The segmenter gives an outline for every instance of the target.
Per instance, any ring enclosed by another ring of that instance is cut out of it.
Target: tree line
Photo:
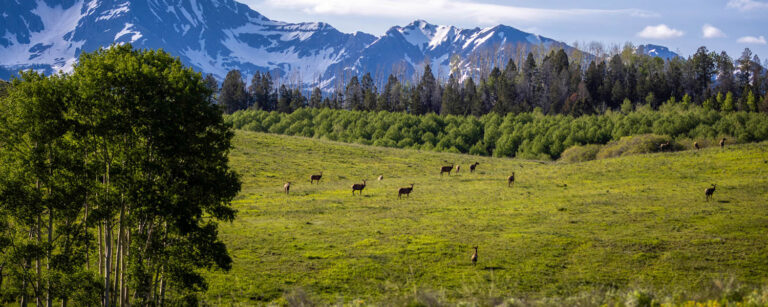
[[[50,306],[54,304],[83,306],[102,305],[191,305],[196,303],[196,293],[207,289],[201,269],[230,269],[232,261],[223,242],[218,238],[217,221],[232,221],[236,213],[230,203],[240,189],[239,177],[227,166],[233,131],[223,120],[221,110],[211,102],[211,92],[200,75],[163,51],[134,50],[129,43],[81,55],[71,74],[45,76],[32,71],[23,72],[8,84],[0,84],[0,304]]]
[[[569,56],[564,49],[554,49],[542,54],[531,52],[520,62],[510,58],[505,66],[495,67],[475,81],[471,66],[466,74],[456,65],[447,80],[437,80],[428,63],[417,80],[401,80],[391,74],[379,89],[369,72],[360,77],[353,76],[343,85],[326,94],[318,87],[307,93],[298,85],[292,87],[285,84],[275,87],[275,77],[269,73],[256,73],[246,85],[239,71],[230,71],[223,82],[217,100],[227,113],[250,108],[288,113],[304,107],[370,111],[404,112],[417,115],[429,113],[479,116],[493,112],[500,114],[530,112],[538,108],[543,114],[565,114],[577,116],[602,113],[608,110],[618,110],[629,105],[645,104],[655,109],[666,102],[701,106],[711,110],[768,112],[768,75],[759,58],[747,48],[738,59],[734,60],[725,52],[711,52],[705,47],[701,47],[691,56],[686,59],[678,57],[667,60],[637,53],[632,45],[628,45],[622,50],[586,61],[582,53],[575,51]],[[212,89],[218,90],[215,80],[210,74],[207,78]]]
[[[768,141],[768,114],[742,111],[732,112],[717,111],[700,106],[665,103],[656,110],[647,105],[615,112],[609,110],[603,114],[577,116],[567,115],[546,115],[538,111],[502,114],[494,112],[480,116],[439,115],[435,113],[417,115],[400,112],[372,111],[353,111],[324,108],[303,108],[290,113],[252,109],[240,111],[226,117],[226,121],[238,129],[289,135],[319,138],[352,143],[390,147],[451,152],[545,160],[558,159],[565,150],[573,146],[589,144],[604,144],[628,136],[644,134],[667,135],[678,140],[689,139],[704,144],[704,140],[714,140],[725,136],[739,142]]]

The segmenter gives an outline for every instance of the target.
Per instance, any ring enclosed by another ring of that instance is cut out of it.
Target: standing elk
[[[400,199],[403,194],[407,195],[408,198],[413,189],[414,184],[412,183],[411,182],[410,187],[403,187],[399,189],[398,194],[398,199]]]
[[[317,175],[311,175],[310,180],[311,184],[315,181],[319,182],[321,180],[322,176],[322,172],[321,172]]]
[[[713,185],[709,188],[705,189],[705,200],[707,201],[711,200],[716,189],[716,185],[715,184],[711,184]]]
[[[513,185],[515,181],[515,174],[516,173],[512,172],[512,175],[508,177],[508,187]]]
[[[382,176],[381,174],[378,178],[378,181],[382,181],[384,178],[383,174]]]
[[[723,148],[724,148],[724,146],[726,142],[726,138],[722,138],[719,143],[720,147]]]
[[[458,174],[460,170],[460,165],[456,165],[455,168],[455,172]]]
[[[475,170],[478,164],[479,166],[479,163],[478,162],[474,162],[476,163],[470,165],[470,171],[472,174]]]
[[[664,143],[659,144],[659,151],[663,152],[669,149],[670,147],[670,141],[667,141]]]
[[[473,246],[474,250],[475,250],[471,257],[471,259],[473,266],[476,265],[478,258],[478,248],[477,246]]]
[[[700,147],[698,143],[699,142],[695,142],[694,141],[693,146],[697,151],[698,149],[699,151]]]
[[[359,195],[361,195],[363,190],[366,186],[366,180],[362,180],[363,182],[362,184],[358,184],[358,183],[352,185],[352,194],[355,195],[354,193],[355,191],[359,191]]]
[[[286,182],[283,187],[284,191],[286,195],[289,194],[289,193],[291,182]]]
[[[443,173],[448,173],[449,176],[454,167],[453,168],[453,165],[449,166],[442,166],[441,169],[440,174],[442,177]]]

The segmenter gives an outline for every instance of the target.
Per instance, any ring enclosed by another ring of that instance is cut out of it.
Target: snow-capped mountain
[[[246,75],[259,71],[275,71],[284,74],[292,73],[304,81],[318,80],[330,65],[357,55],[377,37],[363,33],[345,34],[324,23],[287,23],[270,20],[243,4],[230,0],[144,0],[140,1],[108,0],[2,0],[10,4],[0,7],[0,33],[5,33],[0,40],[0,78],[7,78],[10,73],[22,69],[32,68],[50,73],[60,70],[69,71],[81,51],[92,51],[109,44],[130,42],[137,48],[161,48],[202,72],[211,73],[222,80],[230,69],[239,69]]]
[[[516,48],[520,47],[520,52],[523,56],[532,48],[548,48],[557,46],[562,48],[573,49],[565,44],[551,39],[528,33],[503,25],[486,28],[462,29],[451,26],[441,26],[430,24],[422,20],[417,20],[404,27],[393,27],[363,51],[361,57],[348,68],[355,72],[381,72],[385,75],[391,72],[393,67],[399,68],[401,73],[407,76],[412,73],[427,60],[433,67],[433,71],[445,77],[454,69],[460,69],[466,76],[469,66],[476,67],[479,62],[490,62],[498,64],[506,64],[506,59],[517,56]],[[451,65],[451,59],[456,56],[462,60]]]
[[[306,85],[319,85],[327,90],[353,75],[370,72],[384,78],[392,72],[407,78],[427,61],[433,65],[433,71],[446,77],[453,67],[461,69],[463,74],[482,65],[505,63],[507,58],[523,55],[532,48],[548,48],[554,46],[570,49],[567,44],[502,25],[487,28],[463,29],[450,26],[438,26],[419,20],[403,27],[395,26],[380,37],[360,32],[352,34],[342,33],[326,23],[289,23],[271,20],[241,3],[231,0],[4,0],[0,10],[0,78],[7,79],[20,69],[34,69],[48,74],[60,71],[69,71],[82,51],[88,52],[117,43],[132,43],[135,48],[163,49],[199,71],[212,74],[220,80],[232,69],[239,69],[245,77],[258,71],[279,73],[284,82],[302,82]],[[455,54],[460,60],[450,64]]]
[[[663,59],[667,60],[675,58],[680,57],[677,53],[670,51],[669,48],[662,46],[650,44],[640,45],[635,48],[638,53],[648,55],[654,57],[659,57]]]

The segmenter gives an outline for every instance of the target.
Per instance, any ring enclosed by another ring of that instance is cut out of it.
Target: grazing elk
[[[515,174],[516,173],[512,172],[512,175],[508,177],[508,187],[513,185],[515,181]]]
[[[311,175],[310,180],[311,184],[315,181],[319,182],[321,180],[322,176],[322,172],[321,172],[317,175]]]
[[[719,143],[720,147],[723,148],[724,148],[725,142],[726,142],[726,138],[722,138]]]
[[[290,187],[291,183],[289,182],[287,182],[285,183],[283,188],[286,195],[289,194]]]
[[[450,174],[453,169],[453,165],[449,166],[443,166],[442,165],[440,174],[442,177],[443,173],[448,173],[449,177],[450,175]]]
[[[470,165],[470,171],[472,174],[475,170],[478,164],[479,166],[479,163],[478,162],[474,162],[476,163]]]
[[[381,174],[378,178],[378,181],[382,181],[384,178],[383,174],[382,176]]]
[[[471,257],[471,259],[473,266],[476,265],[478,258],[478,248],[477,246],[473,246],[474,250],[475,250]]]
[[[398,199],[400,199],[403,194],[407,195],[408,198],[413,189],[414,184],[412,183],[411,182],[410,187],[403,187],[399,189],[398,194]]]
[[[357,183],[352,185],[352,192],[353,196],[355,191],[360,191],[359,194],[361,195],[363,190],[366,186],[366,180],[361,180],[364,182],[361,184],[357,184]]]
[[[716,189],[716,185],[715,184],[711,184],[713,185],[709,188],[705,189],[705,197],[706,201],[708,201],[713,198],[713,193],[714,193]]]
[[[699,142],[694,142],[693,145],[696,150],[699,150],[700,148],[699,144],[697,143]]]
[[[455,168],[455,172],[458,174],[460,170],[460,165],[456,165]]]
[[[659,144],[659,151],[663,152],[664,151],[668,150],[670,147],[670,141],[667,141],[667,142]]]

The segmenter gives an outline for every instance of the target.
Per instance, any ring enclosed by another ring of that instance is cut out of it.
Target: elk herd
[[[453,164],[448,166],[441,166],[440,171],[440,176],[447,172],[450,177],[451,172],[459,173],[461,167],[457,164]],[[355,192],[358,192],[357,195],[362,195],[363,191],[367,185],[367,180],[362,180],[362,183],[355,183],[351,185],[352,195],[355,195]],[[406,187],[402,187],[398,189],[398,199],[401,199],[403,195],[409,197],[414,187],[415,183],[410,183],[410,186]],[[319,183],[323,176],[323,172],[318,172],[320,173],[310,175],[310,184]],[[289,194],[291,186],[291,182],[284,182],[283,191],[287,196]],[[507,178],[508,186],[509,188],[514,184],[515,178],[515,173],[514,172]],[[474,173],[480,163],[476,162],[469,165],[470,173]],[[381,182],[384,178],[383,174],[376,179]]]
[[[450,176],[452,172],[459,173],[461,168],[458,164],[440,166],[440,173],[441,178],[446,172]],[[355,183],[351,185],[352,195],[356,193],[361,196],[367,184],[366,180],[362,180],[362,183]],[[414,183],[411,183],[409,187],[402,187],[398,189],[398,199],[401,199],[403,195],[409,197],[414,187]],[[705,200],[708,201],[712,199],[715,191],[716,185],[712,183],[712,186],[705,189]],[[317,174],[310,175],[310,184],[319,183],[323,176],[322,171]],[[671,148],[670,141],[667,141],[658,145],[660,151],[672,150]],[[515,182],[515,173],[513,172],[507,178],[508,187],[512,187]],[[286,182],[283,187],[284,194],[289,194],[291,186],[291,182]],[[469,165],[470,174],[474,172],[480,163],[476,162]],[[719,147],[724,148],[726,142],[726,138],[721,138],[719,142]],[[698,141],[692,144],[695,150],[699,150],[700,148]],[[383,174],[378,176],[377,181],[383,181],[384,177]]]
[[[457,164],[450,164],[452,165],[440,166],[440,176],[446,173],[450,176],[452,171],[459,174],[461,167]],[[400,187],[398,190],[398,199],[401,199],[403,195],[409,198],[413,190],[415,184],[410,182],[410,186],[404,187]],[[352,195],[355,195],[355,191],[360,196],[367,185],[367,180],[362,180],[362,183],[355,183],[351,185]],[[705,189],[705,200],[707,201],[712,200],[716,188],[716,184],[712,184],[711,187]],[[323,172],[316,174],[310,175],[310,184],[319,183],[323,176]],[[478,246],[473,246],[474,252],[471,256],[471,261],[474,266],[477,263],[478,255]],[[669,140],[664,143],[659,144],[659,151],[664,151],[671,150],[671,146]],[[515,173],[513,172],[507,178],[508,187],[512,187],[515,182]],[[470,173],[474,173],[480,162],[476,162],[469,165],[469,169]],[[284,193],[288,195],[291,187],[291,182],[286,182],[283,187]],[[722,138],[719,142],[720,147],[724,149],[726,139]],[[693,147],[697,150],[701,149],[698,142],[694,142]],[[378,176],[378,181],[382,181],[384,178],[384,174]]]

